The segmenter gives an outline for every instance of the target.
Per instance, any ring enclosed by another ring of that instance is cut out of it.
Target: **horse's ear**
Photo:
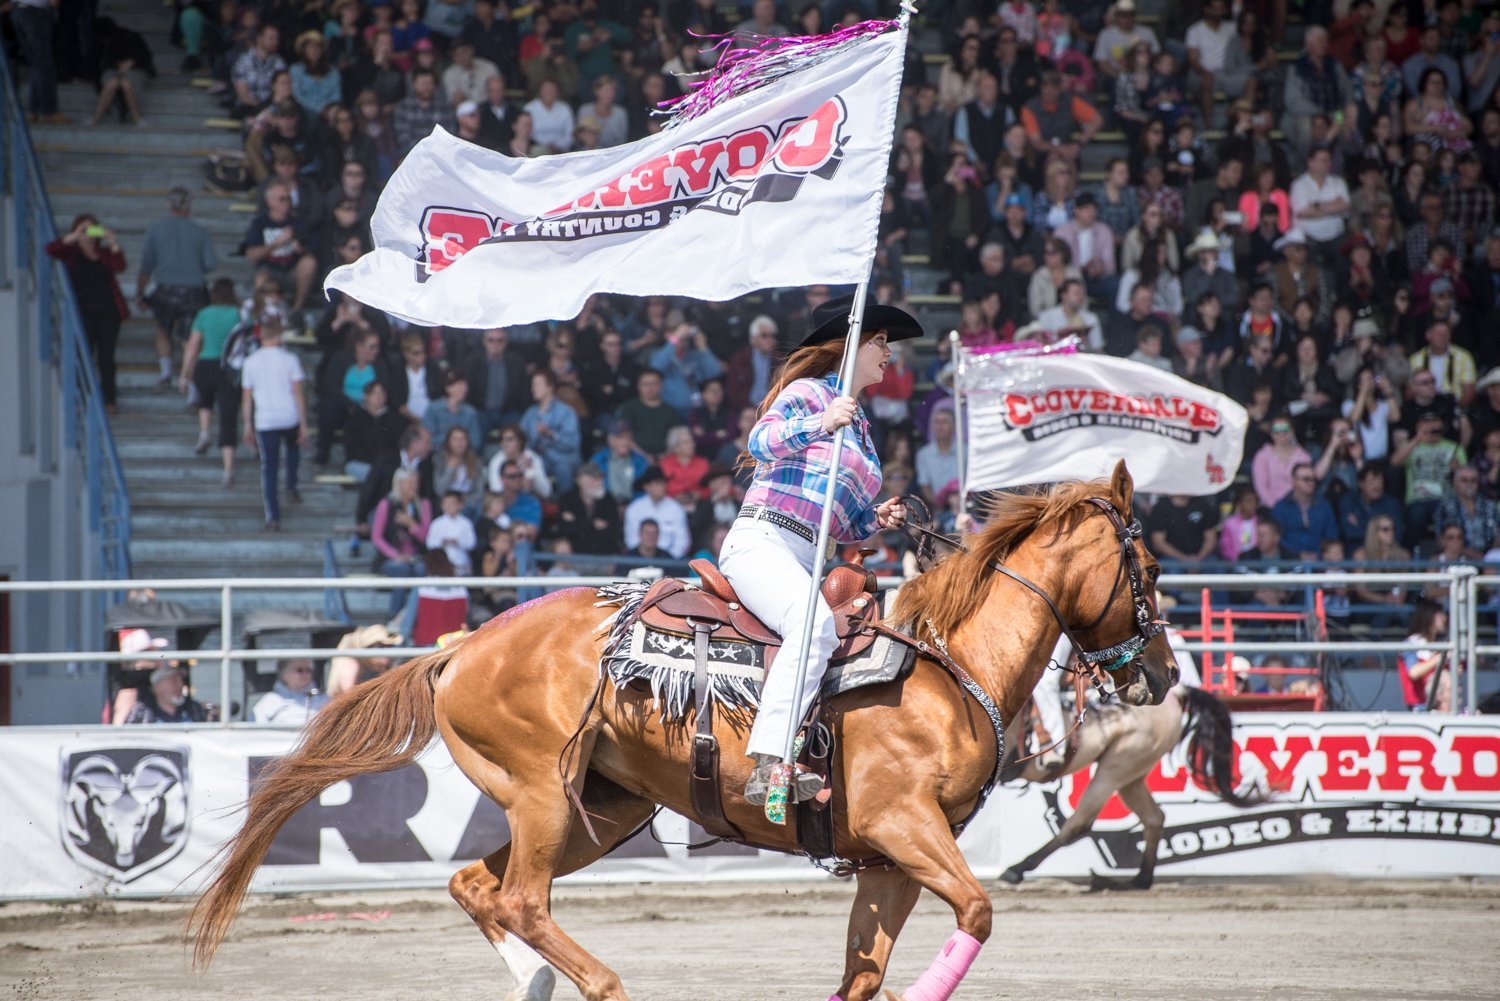
[[[1129,519],[1131,515],[1134,487],[1133,480],[1127,468],[1125,461],[1122,457],[1116,464],[1111,479],[1111,499],[1122,517]]]

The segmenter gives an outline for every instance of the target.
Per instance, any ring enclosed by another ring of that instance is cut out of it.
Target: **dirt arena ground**
[[[1360,999],[1500,999],[1500,884],[1463,882],[1166,883],[1145,894],[1091,893],[1071,884],[1040,880],[1015,889],[995,887],[996,931],[958,997],[962,999]],[[374,999],[381,1001],[497,1001],[511,984],[498,959],[444,892],[413,891],[254,897],[208,976],[190,975],[179,939],[182,903],[14,904],[0,906],[0,997],[7,1000]],[[756,884],[689,887],[560,887],[555,904],[562,927],[618,970],[635,1001],[824,999],[837,985],[850,885]],[[904,988],[953,929],[949,911],[925,893],[898,946],[888,986]],[[568,984],[556,998],[578,997]]]

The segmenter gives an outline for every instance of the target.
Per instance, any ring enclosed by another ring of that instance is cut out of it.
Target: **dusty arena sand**
[[[1459,882],[1167,883],[1145,894],[1095,893],[1057,881],[1038,881],[1017,889],[995,888],[996,932],[956,1000],[1001,998],[1067,1001],[1074,998],[1453,999],[1500,998],[1500,884]],[[0,998],[10,1000],[375,999],[382,1001],[497,1001],[511,982],[467,918],[439,891],[253,897],[208,976],[189,974],[179,935],[183,904],[121,902],[87,905],[15,904],[0,906]],[[564,928],[618,971],[635,1001],[729,999],[821,1001],[837,986],[851,886],[758,884],[698,887],[578,887],[558,889],[555,909]],[[951,915],[925,893],[898,946],[888,987],[904,988],[952,930]],[[380,921],[350,919],[349,913],[386,913]],[[334,914],[337,920],[292,921],[308,914]],[[568,984],[556,998],[578,997]]]

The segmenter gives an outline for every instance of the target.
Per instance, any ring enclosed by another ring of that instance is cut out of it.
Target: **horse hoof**
[[[1111,879],[1091,872],[1090,892],[1109,891],[1133,891],[1149,889],[1150,883],[1143,885],[1133,879],[1128,881]]]
[[[1018,885],[1023,881],[1024,873],[1013,867],[1005,870],[1000,877],[1003,882],[1012,885]]]
[[[527,985],[519,986],[505,997],[502,1001],[551,1001],[553,995],[556,979],[554,972],[550,967],[545,967],[536,972]]]

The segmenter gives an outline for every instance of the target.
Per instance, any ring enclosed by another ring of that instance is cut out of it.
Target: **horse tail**
[[[1181,696],[1184,704],[1183,733],[1191,735],[1188,750],[1188,760],[1194,780],[1200,787],[1213,792],[1228,804],[1243,808],[1254,806],[1265,800],[1259,793],[1241,794],[1236,791],[1237,782],[1231,716],[1225,704],[1210,693],[1194,687],[1187,687]]]
[[[410,661],[374,680],[342,692],[310,720],[295,750],[266,767],[254,780],[243,827],[208,864],[222,864],[216,877],[195,905],[187,922],[194,941],[194,966],[207,967],[230,928],[254,874],[282,826],[301,808],[333,784],[364,773],[389,771],[409,764],[430,744],[437,731],[434,703],[434,681],[452,656],[457,644]]]

